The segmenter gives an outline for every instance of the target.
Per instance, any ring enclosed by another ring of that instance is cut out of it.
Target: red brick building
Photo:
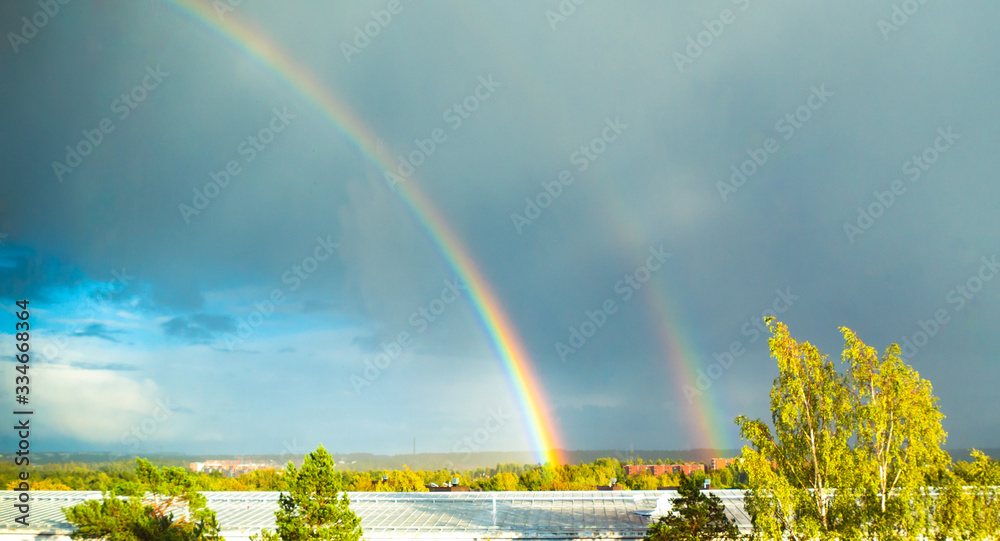
[[[705,472],[705,465],[701,463],[686,463],[684,464],[674,464],[654,465],[650,464],[636,465],[627,465],[623,466],[626,474],[631,477],[640,475],[645,472],[658,477],[665,474],[682,473],[689,476],[695,472]]]
[[[723,469],[736,460],[735,458],[712,458],[709,465],[709,469],[712,471]]]

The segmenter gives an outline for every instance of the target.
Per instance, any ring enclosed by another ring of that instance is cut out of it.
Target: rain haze
[[[775,316],[839,363],[845,325],[880,352],[894,342],[939,396],[949,448],[1000,447],[1000,331],[1000,230],[997,226],[1000,105],[1000,5],[994,2],[879,1],[851,4],[725,0],[689,3],[562,0],[502,2],[151,0],[4,2],[0,8],[0,296],[5,311],[0,336],[5,403],[14,406],[16,300],[30,301],[32,450],[276,454],[323,444],[334,452],[406,453],[462,451],[475,433],[477,451],[535,451],[542,460],[549,449],[740,448],[734,416],[769,417],[769,388],[777,373],[762,317]],[[5,449],[16,448],[15,433],[0,435]]]

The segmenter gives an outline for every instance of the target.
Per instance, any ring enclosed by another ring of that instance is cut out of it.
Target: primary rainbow
[[[521,407],[521,413],[540,463],[563,464],[565,460],[559,450],[556,426],[524,346],[495,293],[458,236],[424,194],[418,189],[414,177],[396,184],[396,191],[443,256],[454,269],[468,289],[473,305],[500,357]],[[383,171],[396,172],[392,156],[379,145],[377,137],[343,104],[308,71],[263,36],[256,34],[240,23],[233,13],[216,14],[211,6],[196,0],[173,0],[174,5],[197,21],[231,41],[244,52],[284,79],[304,97],[315,105],[346,137],[353,142],[364,156]]]

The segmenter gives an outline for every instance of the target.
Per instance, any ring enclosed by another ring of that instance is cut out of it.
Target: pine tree
[[[362,535],[361,520],[349,507],[350,502],[347,495],[342,489],[341,477],[336,473],[333,457],[321,446],[306,456],[301,469],[297,470],[291,462],[288,466],[285,475],[289,492],[279,496],[279,507],[275,514],[277,531],[265,530],[250,539],[258,541],[358,541]]]
[[[62,511],[68,520],[78,528],[70,535],[74,539],[104,539],[108,541],[220,541],[215,513],[207,507],[206,499],[196,489],[196,481],[193,475],[180,468],[155,468],[149,461],[136,458],[136,481],[119,483],[104,494],[102,500],[90,500]]]
[[[720,499],[712,494],[706,495],[700,491],[694,478],[682,474],[679,489],[679,497],[672,501],[672,512],[651,525],[650,529],[644,538],[644,541],[694,541],[723,539],[736,540],[739,536],[739,532],[734,522],[725,515],[724,507]]]

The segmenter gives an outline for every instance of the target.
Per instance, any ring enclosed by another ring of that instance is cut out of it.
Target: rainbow
[[[656,335],[666,368],[670,371],[669,380],[674,384],[679,410],[687,427],[689,442],[692,447],[722,450],[729,448],[729,441],[722,427],[726,421],[715,398],[719,393],[709,390],[701,391],[697,385],[698,371],[704,364],[698,359],[705,358],[692,344],[688,337],[692,334],[681,325],[681,318],[674,314],[680,304],[667,293],[669,280],[662,276],[658,276],[645,284],[638,294],[644,298],[651,314],[651,320],[657,323]],[[617,234],[618,240],[623,246],[642,246],[648,242],[648,235],[643,234],[633,212],[624,207],[619,197],[609,194],[602,200],[605,210],[605,220]],[[669,273],[669,267],[660,272]]]
[[[431,202],[418,188],[414,178],[398,183],[395,190],[442,255],[466,286],[472,303],[503,364],[521,409],[522,421],[527,428],[539,463],[562,464],[566,462],[558,445],[559,439],[556,425],[526,350],[499,300],[459,237]],[[196,0],[171,0],[174,6],[198,22],[230,41],[245,53],[282,78],[326,116],[358,149],[366,159],[382,170],[395,172],[392,157],[378,142],[378,138],[359,119],[307,70],[265,37],[240,24],[233,12],[220,17],[211,6]]]
[[[646,297],[655,321],[659,322],[658,337],[667,362],[673,375],[672,381],[676,382],[678,401],[690,403],[691,415],[684,415],[693,447],[720,450],[728,449],[727,439],[721,428],[723,417],[716,402],[713,398],[720,393],[711,390],[701,391],[697,385],[697,371],[702,367],[699,361],[700,354],[685,337],[671,308],[677,304],[669,300],[665,292],[666,286],[651,282],[644,288],[648,290]]]

